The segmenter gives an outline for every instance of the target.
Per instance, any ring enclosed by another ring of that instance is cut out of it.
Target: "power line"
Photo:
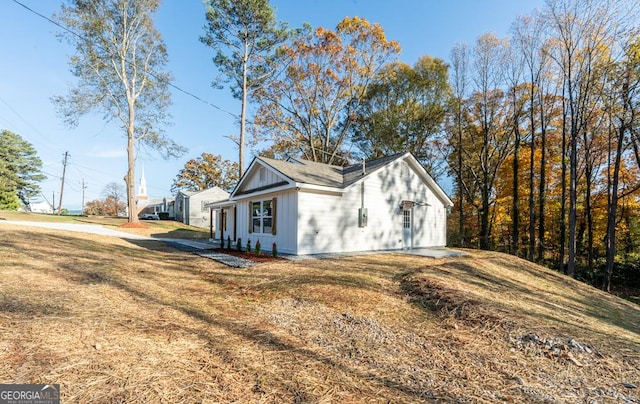
[[[230,112],[206,100],[163,79],[152,72],[144,70],[145,73],[168,86],[209,106],[231,116],[236,119],[240,119],[238,115]],[[79,34],[65,26],[34,10],[17,0],[12,1],[34,14],[44,19],[50,23],[53,24],[61,29],[86,42],[88,41],[85,37]],[[125,61],[128,65],[132,62]],[[109,51],[101,47],[103,51]]]
[[[114,173],[109,173],[98,170],[90,167],[84,166],[74,162],[73,162],[69,164],[76,167],[76,169],[83,174],[85,174],[85,173],[78,169],[78,167],[95,172],[99,174],[104,175],[110,178],[120,180],[121,178],[122,177],[112,174]]]
[[[54,149],[57,145],[49,141],[49,139],[44,135],[35,127],[29,122],[17,111],[5,100],[0,96],[0,101],[14,114],[25,124],[30,128],[42,139],[39,140],[43,141],[46,148],[50,149]],[[6,117],[3,119],[11,125],[12,123],[8,121]],[[13,125],[17,127],[14,123]]]

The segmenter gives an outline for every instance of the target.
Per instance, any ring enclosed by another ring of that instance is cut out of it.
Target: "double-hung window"
[[[264,200],[262,201],[252,202],[252,233],[267,233],[271,234],[273,230],[272,225],[273,225],[273,221],[272,200]]]

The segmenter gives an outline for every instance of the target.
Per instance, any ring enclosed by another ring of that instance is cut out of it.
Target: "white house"
[[[445,246],[447,208],[454,205],[451,200],[409,152],[346,167],[341,167],[295,159],[283,161],[260,157],[255,158],[227,200],[209,205],[215,213],[217,226],[215,237],[219,239],[240,239],[243,247],[250,239],[253,247],[259,240],[264,251],[271,251],[272,243],[276,243],[279,252],[298,255],[337,252],[347,252]]]
[[[55,213],[51,204],[47,201],[39,201],[37,202],[30,202],[29,211],[35,213],[40,213],[51,214]]]
[[[210,209],[205,205],[215,202],[226,200],[229,198],[229,193],[218,187],[214,187],[207,189],[193,192],[191,191],[179,191],[175,199],[174,206],[175,219],[185,224],[199,227],[210,228]]]

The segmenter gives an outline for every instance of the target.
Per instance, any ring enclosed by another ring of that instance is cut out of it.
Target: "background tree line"
[[[491,34],[482,35],[471,48],[459,45],[452,53],[452,107],[446,126],[449,168],[455,183],[457,206],[451,220],[459,222],[451,240],[458,245],[501,250],[554,266],[571,275],[586,279],[606,289],[610,288],[616,260],[637,262],[640,231],[637,214],[640,180],[638,121],[640,67],[638,26],[632,1],[557,0],[546,2],[546,8],[514,21],[511,37],[500,39]],[[633,275],[638,280],[637,266]]]
[[[436,179],[446,173],[452,181],[456,206],[450,217],[451,245],[501,250],[547,264],[609,289],[614,275],[624,274],[616,264],[637,263],[626,275],[638,279],[640,157],[638,122],[640,48],[637,2],[626,0],[547,0],[543,8],[515,20],[509,38],[499,38],[487,32],[472,45],[461,44],[452,49],[449,63],[425,55],[412,66],[397,62],[401,44],[387,39],[381,26],[357,17],[345,17],[333,30],[322,27],[291,29],[276,20],[268,0],[209,0],[205,3],[207,23],[201,40],[215,51],[214,63],[221,75],[213,84],[229,82],[232,93],[241,101],[240,134],[230,138],[240,146],[237,166],[208,154],[189,162],[175,180],[175,188],[195,188],[220,184],[230,189],[228,170],[244,171],[244,147],[249,144],[255,153],[276,156],[294,155],[336,165],[406,151],[412,152]],[[162,70],[167,53],[151,19],[159,4],[156,0],[132,3],[115,0],[108,2],[74,2],[60,11],[60,21],[83,35],[61,34],[76,47],[78,55],[70,60],[81,83],[56,102],[69,124],[90,110],[102,110],[111,119],[120,120],[126,132],[129,165],[126,194],[127,206],[135,206],[133,161],[136,144],[147,144],[173,157],[185,151],[164,136],[159,124],[165,120],[170,76]],[[123,52],[110,48],[109,29],[116,29]],[[139,35],[130,36],[124,22],[138,21]],[[190,168],[217,166],[206,176]]]
[[[255,111],[250,128],[255,153],[277,156],[294,155],[339,166],[361,158],[372,158],[410,150],[436,179],[446,173],[453,182],[453,195],[456,205],[450,216],[450,243],[458,246],[500,250],[541,262],[609,289],[617,264],[636,262],[624,275],[640,281],[637,267],[640,237],[638,218],[640,170],[638,123],[640,60],[636,2],[621,0],[548,0],[543,8],[514,20],[510,36],[502,39],[490,33],[480,36],[473,45],[459,44],[452,50],[449,63],[425,55],[412,67],[397,61],[401,45],[386,38],[382,27],[359,18],[345,18],[334,29],[304,27],[278,36],[280,43],[272,42],[270,57],[252,71],[266,74],[245,92]],[[265,0],[258,7],[269,7]]]

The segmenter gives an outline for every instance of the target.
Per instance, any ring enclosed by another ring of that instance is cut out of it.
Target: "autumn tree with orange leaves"
[[[227,160],[223,160],[221,156],[205,152],[200,156],[194,159],[187,161],[174,180],[172,186],[172,191],[182,190],[191,191],[200,191],[217,186],[225,190],[230,191],[237,183],[239,178],[238,173],[238,163]]]
[[[340,22],[334,31],[320,27],[313,31],[309,25],[278,51],[278,64],[285,67],[274,81],[256,91],[254,95],[259,107],[254,119],[256,130],[263,138],[272,142],[271,152],[277,154],[291,154],[301,156],[309,160],[331,164],[343,164],[348,153],[346,146],[351,125],[369,86],[379,73],[382,67],[398,55],[400,47],[397,42],[387,40],[382,27],[359,17],[347,17]]]

